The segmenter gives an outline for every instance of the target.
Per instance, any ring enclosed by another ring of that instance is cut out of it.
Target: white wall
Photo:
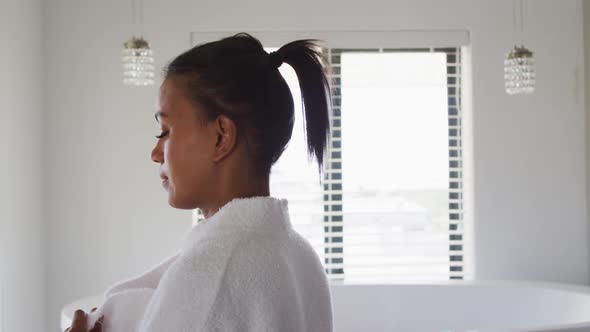
[[[588,223],[590,224],[590,195],[587,194],[590,193],[590,132],[587,128],[590,128],[590,84],[587,82],[590,82],[590,1],[586,0],[583,3],[583,30],[584,46],[585,90],[585,106],[586,122],[585,122],[587,130],[585,131],[586,137],[586,181],[587,185],[586,189],[587,195],[587,211]],[[590,226],[588,228],[588,237],[590,240]]]
[[[217,30],[333,30],[470,29],[472,42],[474,183],[476,279],[499,279],[540,280],[588,284],[588,258],[585,190],[586,176],[582,25],[581,1],[538,0],[529,2],[526,44],[537,53],[538,69],[537,93],[529,97],[510,97],[504,93],[502,64],[505,54],[515,43],[512,28],[512,1],[457,0],[443,1],[408,0],[326,1],[305,0],[285,2],[267,0],[202,2],[182,0],[157,1],[145,0],[145,36],[153,43],[160,66],[190,45],[190,31]],[[168,209],[165,194],[159,186],[156,165],[151,165],[149,154],[157,128],[153,119],[157,87],[139,89],[122,86],[120,82],[120,46],[130,35],[130,7],[127,1],[88,1],[54,0],[47,4],[46,29],[48,48],[45,60],[48,74],[45,147],[48,156],[45,170],[48,273],[48,325],[57,327],[59,309],[66,303],[79,297],[100,292],[110,283],[138,272],[172,252],[190,223],[190,212]]]
[[[44,254],[45,240],[44,233],[41,171],[42,153],[41,146],[42,114],[41,101],[42,93],[41,56],[43,48],[42,41],[42,3],[38,0],[2,0],[0,4],[0,41],[2,45],[0,55],[0,150],[2,154],[0,160],[0,331],[43,331],[45,320],[45,263]]]

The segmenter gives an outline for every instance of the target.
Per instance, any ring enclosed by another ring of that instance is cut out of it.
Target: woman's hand
[[[93,328],[87,331],[87,314],[82,310],[78,309],[75,313],[73,319],[71,327],[67,328],[64,332],[102,332],[102,324],[104,316],[101,316],[97,321]],[[94,308],[90,311],[93,312],[98,308]]]

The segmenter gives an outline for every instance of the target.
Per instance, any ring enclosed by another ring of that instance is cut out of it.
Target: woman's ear
[[[237,138],[237,127],[234,121],[228,117],[224,115],[219,115],[216,119],[214,124],[214,128],[216,133],[216,143],[214,151],[213,161],[216,162],[220,161],[226,157],[234,148],[236,146]]]

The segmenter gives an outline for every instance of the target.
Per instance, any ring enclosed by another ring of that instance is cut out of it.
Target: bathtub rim
[[[352,287],[352,288],[369,287],[382,288],[380,287],[426,286],[445,287],[449,286],[460,287],[480,286],[489,287],[499,286],[518,287],[532,287],[579,293],[590,296],[590,286],[547,281],[508,280],[499,279],[495,280],[459,280],[437,281],[425,281],[397,282],[393,283],[389,282],[353,282],[329,281],[330,288]]]

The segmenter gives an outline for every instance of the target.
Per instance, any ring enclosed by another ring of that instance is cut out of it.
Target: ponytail
[[[302,104],[304,115],[304,124],[306,131],[307,150],[310,157],[314,155],[321,173],[327,145],[327,142],[330,130],[330,117],[331,103],[330,88],[323,63],[327,62],[321,52],[316,40],[298,40],[289,43],[283,46],[277,51],[270,54],[271,64],[280,65],[280,60],[290,65],[294,70],[298,78],[302,99]]]

